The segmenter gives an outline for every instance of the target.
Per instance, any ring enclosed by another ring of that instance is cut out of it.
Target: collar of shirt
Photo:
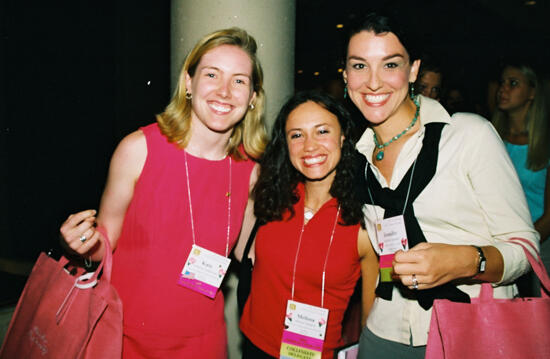
[[[374,131],[369,126],[356,145],[356,149],[365,156],[367,160],[372,166],[373,171],[375,175],[382,187],[387,187],[394,189],[397,187],[413,162],[417,157],[421,149],[425,131],[425,124],[436,122],[440,122],[452,124],[451,118],[447,111],[436,100],[419,95],[420,111],[420,119],[419,117],[420,129],[412,136],[407,140],[397,159],[397,162],[389,184],[372,162],[372,157],[375,147],[373,137]]]

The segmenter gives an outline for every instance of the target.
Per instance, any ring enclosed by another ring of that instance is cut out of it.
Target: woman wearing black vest
[[[526,238],[538,247],[539,239],[532,225],[522,189],[501,140],[489,122],[474,114],[459,113],[451,117],[439,103],[431,99],[414,94],[409,85],[416,80],[420,62],[409,38],[389,17],[370,13],[352,31],[348,44],[344,78],[347,95],[370,124],[356,146],[365,157],[364,182],[359,184],[361,197],[367,204],[364,209],[369,236],[380,257],[380,281],[376,291],[377,296],[360,339],[360,358],[424,358],[433,299],[440,298],[463,302],[479,295],[480,281],[495,283],[495,296],[507,298],[513,297],[518,291],[512,281],[530,269],[522,248],[506,241],[513,237]]]

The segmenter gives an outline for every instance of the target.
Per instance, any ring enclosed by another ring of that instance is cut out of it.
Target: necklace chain
[[[325,258],[322,275],[321,301],[321,307],[324,307],[325,277],[326,269],[329,255],[334,236],[335,231],[340,213],[341,207],[339,204],[333,225],[327,251]],[[296,268],[300,251],[302,238],[304,231],[306,223],[302,222],[301,230],[299,236],[293,269],[292,280],[291,296],[291,300],[294,300],[296,270]]]
[[[418,119],[420,107],[418,100],[418,97],[413,97],[413,101],[416,107],[415,114],[410,124],[406,129],[394,136],[388,141],[382,144],[379,143],[375,132],[373,130],[373,137],[375,146],[380,150],[376,155],[376,160],[381,161],[384,157],[384,148],[388,146],[392,143],[397,140],[409,131],[415,124]]]
[[[227,257],[229,253],[229,239],[230,235],[231,211],[231,201],[232,179],[232,163],[231,156],[229,156],[229,179],[228,190],[225,195],[228,199],[227,214],[227,233],[226,240],[225,257]],[[192,233],[193,244],[196,244],[194,221],[192,208],[191,193],[190,188],[189,173],[187,161],[187,154],[184,149],[184,160],[186,175],[187,188],[189,205],[190,217],[190,221]]]

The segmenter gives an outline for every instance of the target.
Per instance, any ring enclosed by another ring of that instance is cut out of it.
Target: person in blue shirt
[[[502,72],[499,88],[497,94],[497,108],[492,119],[493,124],[501,136],[518,174],[521,183],[524,190],[535,228],[540,233],[541,245],[541,255],[547,269],[550,270],[550,244],[546,242],[550,234],[550,177],[548,169],[550,162],[550,116],[548,99],[550,95],[547,82],[528,64],[511,62],[505,66]],[[527,295],[536,294],[528,291]]]

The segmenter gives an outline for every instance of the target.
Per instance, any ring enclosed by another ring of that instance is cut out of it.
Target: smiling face
[[[528,108],[535,95],[535,89],[530,85],[526,76],[522,73],[520,69],[513,67],[506,67],[503,71],[499,88],[497,94],[497,105],[499,109],[511,115],[518,113],[524,113]]]
[[[192,105],[191,122],[193,130],[204,129],[219,133],[226,133],[232,131],[233,127],[244,117],[249,105],[254,101],[255,95],[252,85],[252,62],[248,54],[237,46],[229,45],[221,45],[205,53],[198,64],[193,77],[186,73],[186,89],[192,96]]]
[[[394,33],[388,33],[376,34],[370,31],[362,31],[352,36],[349,42],[346,67],[343,78],[347,81],[348,92],[351,99],[361,112],[365,118],[375,125],[379,124],[400,113],[403,104],[408,97],[408,84],[416,80],[420,61],[416,60],[411,66],[408,53]]]
[[[308,101],[298,106],[290,113],[286,122],[285,130],[290,160],[293,166],[310,181],[325,181],[331,185],[335,175],[335,169],[341,158],[341,149],[344,138],[338,119],[335,115],[318,104],[314,102]]]

